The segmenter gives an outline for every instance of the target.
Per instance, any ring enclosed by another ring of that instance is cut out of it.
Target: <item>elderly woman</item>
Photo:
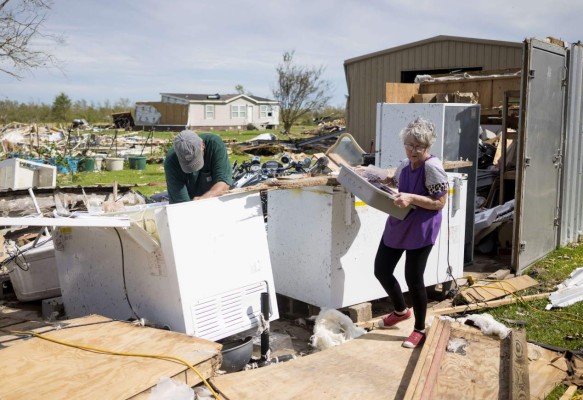
[[[427,308],[427,296],[424,280],[424,273],[428,257],[435,242],[440,228],[442,218],[441,211],[445,204],[448,186],[448,180],[441,161],[429,153],[430,149],[436,138],[434,124],[419,117],[408,125],[401,133],[407,158],[401,161],[393,177],[388,178],[399,190],[394,202],[397,207],[417,206],[401,221],[389,215],[375,259],[375,276],[388,294],[396,310],[377,322],[380,328],[390,327],[411,317],[411,310],[407,308],[401,288],[394,274],[395,267],[405,251],[405,279],[409,289],[415,319],[414,330],[402,346],[412,349],[423,343],[425,336],[425,320]]]

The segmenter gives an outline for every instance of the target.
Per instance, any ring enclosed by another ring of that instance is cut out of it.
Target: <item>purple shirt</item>
[[[385,245],[392,248],[409,250],[416,249],[435,244],[436,239],[440,229],[442,218],[441,210],[429,210],[418,206],[411,210],[405,219],[401,220],[391,216],[388,217],[383,235],[383,240]],[[435,157],[431,156],[422,165],[413,170],[408,159],[403,160],[396,171],[394,180],[400,192],[409,193],[425,196],[429,196],[436,199],[447,193],[448,179],[440,160]]]

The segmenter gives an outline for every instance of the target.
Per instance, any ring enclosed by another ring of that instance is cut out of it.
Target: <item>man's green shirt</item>
[[[221,181],[226,183],[230,186],[232,183],[232,169],[229,160],[226,147],[222,140],[218,135],[212,134],[199,134],[205,145],[204,152],[204,165],[201,170],[191,173],[186,173],[182,171],[176,154],[174,148],[169,149],[164,161],[164,168],[170,204],[189,201],[196,197],[204,194],[216,183]]]

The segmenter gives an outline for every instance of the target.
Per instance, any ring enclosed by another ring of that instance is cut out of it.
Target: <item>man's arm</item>
[[[206,193],[201,196],[197,196],[193,198],[193,200],[197,200],[216,197],[226,193],[229,189],[229,185],[222,181],[215,183]]]
[[[229,188],[232,183],[232,171],[228,155],[227,149],[221,139],[217,137],[212,147],[211,154],[211,173],[214,184],[207,192],[192,199],[195,200],[216,197],[225,194],[229,189]]]

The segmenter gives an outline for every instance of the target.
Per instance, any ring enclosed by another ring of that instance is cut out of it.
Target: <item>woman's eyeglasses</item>
[[[415,150],[415,151],[420,153],[426,150],[427,147],[418,145],[416,146],[411,144],[405,143],[404,145],[405,149],[411,151]]]

